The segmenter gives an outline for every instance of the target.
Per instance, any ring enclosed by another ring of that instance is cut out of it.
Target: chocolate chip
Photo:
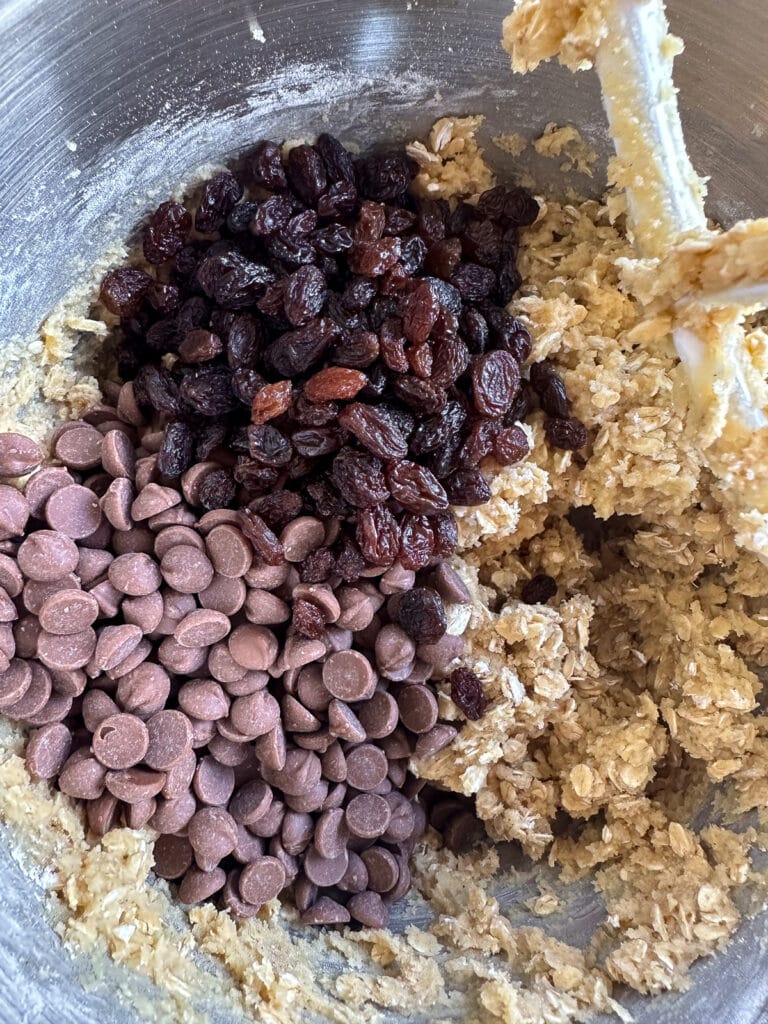
[[[324,663],[322,670],[322,682],[331,695],[343,701],[356,701],[364,699],[371,695],[375,686],[375,675],[368,659],[359,652],[349,650],[331,654]]]

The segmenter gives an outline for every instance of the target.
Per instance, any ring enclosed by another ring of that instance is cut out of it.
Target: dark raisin
[[[340,329],[333,321],[326,317],[320,317],[297,329],[279,336],[266,350],[265,357],[270,368],[282,376],[290,378],[307,370],[320,359],[333,340],[339,336]]]
[[[456,238],[447,238],[433,243],[428,249],[425,264],[426,270],[430,273],[444,278],[448,278],[460,260],[462,253],[462,246],[460,240]]]
[[[280,147],[273,142],[264,139],[255,145],[250,161],[253,177],[256,184],[268,189],[283,189],[287,187],[287,182],[282,160]]]
[[[403,567],[411,570],[418,571],[428,565],[433,555],[435,546],[435,535],[429,518],[423,515],[405,514],[401,520],[401,534],[399,560]]]
[[[476,215],[476,208],[465,202],[458,202],[452,210],[446,215],[445,222],[446,233],[453,236],[454,235],[458,236],[462,235],[467,226]]]
[[[477,310],[468,306],[461,315],[460,322],[461,330],[471,353],[476,354],[481,354],[487,349],[489,338],[489,328],[486,318]]]
[[[422,455],[432,452],[449,445],[458,443],[461,437],[461,433],[467,419],[467,412],[463,405],[459,402],[453,400],[448,402],[440,413],[423,420],[417,426],[410,440],[410,449],[414,455]]]
[[[391,565],[397,558],[400,546],[400,530],[396,519],[385,506],[379,505],[372,508],[360,509],[356,514],[356,539],[365,560],[371,565],[384,566]]]
[[[395,317],[390,317],[381,325],[379,337],[379,341],[381,356],[384,365],[396,373],[407,373],[409,366],[405,351],[405,340],[402,329],[402,320]]]
[[[342,435],[340,431],[332,427],[319,427],[300,430],[293,433],[291,439],[294,447],[298,453],[306,458],[315,459],[336,452],[342,447]]]
[[[523,379],[518,393],[504,418],[505,425],[513,425],[519,421],[522,422],[532,411],[538,407],[538,399],[529,381]]]
[[[280,565],[284,563],[284,553],[282,545],[275,534],[260,516],[248,508],[240,510],[240,526],[243,533],[250,541],[256,552],[267,565]]]
[[[205,184],[195,216],[195,229],[202,233],[209,233],[217,231],[224,223],[228,215],[242,196],[242,187],[233,174],[228,171],[222,171],[214,174]]]
[[[292,414],[297,423],[309,427],[321,427],[333,422],[338,416],[339,408],[336,403],[330,402],[321,404],[310,402],[303,393],[300,393],[294,402]]]
[[[529,443],[525,433],[520,426],[511,426],[497,432],[493,440],[493,455],[501,465],[513,465],[525,458],[529,451]]]
[[[430,199],[419,199],[418,204],[417,231],[429,247],[445,237],[444,211],[438,202]]]
[[[249,426],[248,431],[249,452],[253,459],[262,464],[273,467],[281,467],[287,465],[291,458],[293,450],[291,443],[278,429],[268,423]]]
[[[233,320],[228,333],[227,344],[227,361],[232,368],[243,367],[255,367],[263,338],[261,327],[249,314],[237,314]]]
[[[469,720],[477,720],[481,718],[486,710],[487,702],[484,692],[482,682],[474,672],[464,667],[460,667],[454,670],[449,677],[451,698],[454,703]]]
[[[254,201],[252,202],[240,202],[234,207],[227,217],[226,222],[227,230],[233,234],[238,234],[244,232],[248,229],[251,222],[259,209],[260,203]]]
[[[347,449],[340,452],[333,460],[332,479],[336,488],[346,501],[358,508],[372,507],[384,501],[390,496],[384,477],[382,461],[376,457]]]
[[[431,415],[441,411],[445,406],[447,398],[445,390],[428,381],[423,381],[412,375],[397,377],[393,383],[394,392],[405,404],[421,415]]]
[[[490,294],[496,283],[496,276],[492,270],[477,263],[471,262],[461,262],[455,268],[450,277],[450,284],[457,289],[462,299],[466,301],[476,301],[484,298]]]
[[[425,262],[427,251],[427,246],[418,234],[404,240],[401,249],[401,265],[404,271],[410,275],[414,275],[421,270]]]
[[[333,349],[331,356],[333,362],[342,366],[362,370],[374,363],[380,352],[379,340],[373,332],[364,330],[353,330],[343,334]]]
[[[335,552],[336,572],[344,581],[349,583],[356,582],[367,568],[367,564],[355,540],[346,534],[343,534],[337,543]]]
[[[566,450],[577,450],[583,448],[587,443],[588,437],[586,428],[582,422],[574,416],[566,418],[546,418],[544,425],[545,435],[549,444],[554,447]]]
[[[279,490],[255,499],[249,504],[249,508],[261,517],[271,530],[279,534],[287,524],[301,514],[303,506],[302,497],[297,493],[286,490]]]
[[[434,325],[440,310],[439,303],[435,294],[428,283],[420,282],[406,299],[403,317],[403,329],[406,339],[414,344],[419,344],[427,340]]]
[[[280,261],[288,267],[293,268],[314,263],[317,257],[315,249],[309,240],[281,234],[271,237],[267,244],[267,250],[274,259]]]
[[[382,276],[379,289],[381,295],[390,296],[395,296],[405,291],[407,291],[411,283],[411,277],[402,265],[398,263],[392,269],[388,271]]]
[[[372,242],[380,240],[384,232],[386,221],[385,207],[381,204],[366,200],[361,203],[357,221],[353,230],[353,237],[355,242]]]
[[[373,330],[379,330],[388,319],[397,317],[399,310],[399,303],[397,298],[388,296],[377,295],[367,312],[370,328]]]
[[[164,476],[172,479],[180,477],[192,464],[194,448],[194,438],[192,429],[187,423],[180,421],[174,421],[167,424],[164,431],[162,444],[158,454],[158,470]]]
[[[251,408],[256,395],[266,384],[264,377],[255,370],[244,366],[235,368],[232,372],[232,380],[231,384],[233,392],[238,401]]]
[[[403,594],[397,608],[397,616],[400,626],[418,643],[435,643],[446,633],[447,621],[442,599],[434,589],[423,587],[416,587]]]
[[[433,358],[432,346],[428,341],[414,346],[406,350],[406,355],[410,368],[415,375],[421,379],[426,379],[430,378],[432,374]]]
[[[299,575],[302,583],[320,583],[326,581],[335,570],[335,558],[329,548],[322,547],[310,553],[299,567]]]
[[[499,300],[504,304],[509,303],[519,289],[522,283],[522,277],[517,269],[514,258],[508,258],[503,263],[498,273],[498,282],[497,287]]]
[[[185,372],[180,385],[181,396],[195,411],[204,416],[219,416],[227,414],[237,408],[238,400],[232,388],[232,372],[226,366],[210,365]]]
[[[447,495],[450,503],[459,506],[474,506],[484,504],[491,498],[491,489],[479,469],[472,467],[467,467],[458,470],[446,478],[444,482]]]
[[[325,302],[327,292],[325,276],[319,269],[313,266],[304,266],[295,271],[284,281],[283,304],[286,318],[295,326],[302,326],[319,314]]]
[[[211,422],[206,424],[198,431],[194,451],[194,456],[196,461],[206,461],[215,449],[224,444],[226,438],[227,430],[226,425],[221,422]]]
[[[306,490],[318,515],[323,518],[344,517],[349,513],[350,507],[335,488],[327,480],[321,479],[307,485]]]
[[[347,310],[362,310],[367,308],[376,296],[376,283],[367,278],[358,277],[351,279],[345,287],[341,297],[342,304]]]
[[[517,362],[508,352],[497,350],[474,358],[471,371],[474,403],[477,410],[482,416],[494,418],[503,416],[508,410],[520,386],[520,374]]]
[[[312,244],[321,252],[327,255],[336,255],[350,249],[353,243],[352,235],[348,228],[339,224],[331,224],[314,232],[311,238]]]
[[[196,270],[200,260],[205,253],[207,247],[207,243],[199,241],[194,241],[187,243],[180,248],[175,257],[173,271],[175,280],[184,280],[192,276]]]
[[[435,340],[433,364],[431,379],[432,383],[444,387],[448,387],[457,381],[464,373],[470,364],[471,358],[470,353],[466,345],[459,337],[448,334]]]
[[[503,217],[505,204],[509,190],[504,186],[496,186],[495,188],[488,190],[481,194],[478,200],[476,209],[481,216],[493,220],[499,220]]]
[[[461,443],[451,443],[424,458],[425,465],[439,480],[444,481],[462,467],[461,448]]]
[[[181,336],[193,329],[208,326],[211,313],[209,303],[198,294],[185,300],[180,307],[177,317],[177,327]]]
[[[138,312],[143,298],[154,281],[145,271],[134,268],[124,267],[108,271],[101,282],[100,291],[100,300],[109,311],[115,315],[128,318]]]
[[[301,199],[309,205],[313,205],[324,190],[327,184],[327,176],[324,164],[321,156],[312,146],[305,144],[293,147],[290,151],[287,158],[286,167],[287,178],[292,188]]]
[[[469,259],[488,268],[494,268],[500,261],[502,254],[502,245],[503,233],[501,227],[489,220],[475,220],[468,225],[461,241],[464,255]]]
[[[557,583],[552,577],[546,574],[538,574],[524,584],[521,591],[521,600],[526,604],[544,604],[557,594]]]
[[[275,279],[274,272],[264,265],[252,262],[245,257],[241,253],[225,243],[214,243],[200,264],[197,271],[197,279],[203,291],[220,305],[228,309],[234,309],[253,304],[263,293],[266,285]]]
[[[153,281],[147,292],[147,298],[151,306],[158,312],[163,315],[171,314],[177,311],[180,303],[180,295],[179,288],[172,284],[161,284]]]
[[[307,237],[317,228],[318,218],[317,214],[314,210],[309,209],[300,212],[292,216],[282,231],[282,236],[287,239],[290,238],[295,239]]]
[[[405,510],[419,514],[440,512],[448,507],[446,491],[434,475],[426,468],[407,459],[388,464],[386,475],[387,484],[392,495]]]
[[[483,314],[487,321],[490,332],[491,338],[495,345],[508,351],[521,363],[529,357],[532,347],[532,341],[529,333],[523,324],[504,310],[490,303],[485,303],[482,307]]]
[[[389,376],[385,367],[379,363],[369,368],[367,372],[368,382],[361,394],[362,397],[374,399],[379,398],[383,395],[387,388],[389,381]]]
[[[320,155],[326,170],[328,180],[332,182],[348,182],[354,184],[356,179],[353,159],[347,149],[333,136],[327,133],[322,133],[318,138],[315,144],[315,148]]]
[[[172,375],[165,367],[157,367],[149,365],[142,368],[137,375],[134,385],[139,402],[148,406],[160,413],[170,416],[178,416],[182,410],[182,398],[179,387]]]
[[[234,501],[236,493],[236,486],[233,477],[226,469],[215,469],[206,475],[200,485],[198,499],[201,506],[207,510],[211,510],[229,507]]]
[[[286,196],[276,195],[268,198],[258,205],[249,223],[249,229],[252,234],[258,237],[268,237],[285,228],[293,213],[293,202]]]
[[[256,304],[257,309],[267,318],[275,329],[282,330],[288,330],[289,325],[283,314],[283,294],[285,277],[267,285],[262,296],[258,300]]]
[[[323,636],[325,632],[325,618],[319,607],[310,601],[299,597],[293,602],[292,611],[292,624],[295,631],[300,635],[313,639],[317,639]]]
[[[357,201],[357,191],[354,184],[339,181],[330,185],[317,200],[317,212],[320,217],[329,218],[343,217],[354,212]]]
[[[482,418],[473,423],[470,433],[465,441],[461,451],[462,460],[469,466],[476,466],[488,455],[494,450],[494,440],[501,427],[501,421]]]
[[[440,304],[449,312],[453,314],[457,317],[461,314],[463,308],[462,297],[458,289],[448,282],[436,277],[427,276],[422,279],[429,283],[435,293]]]
[[[223,351],[223,343],[217,334],[201,328],[197,328],[187,333],[178,348],[179,355],[184,362],[191,363],[201,363],[210,361],[220,355]]]
[[[530,365],[530,383],[539,397],[541,406],[547,415],[560,418],[567,418],[570,413],[570,405],[563,380],[551,363],[544,361]]]
[[[390,402],[380,402],[377,406],[378,411],[392,423],[406,439],[412,434],[416,424],[416,417],[410,412],[397,404]]]
[[[154,352],[162,354],[175,351],[178,347],[180,338],[184,334],[180,335],[176,319],[169,317],[157,321],[147,330],[145,338],[147,347]]]
[[[148,262],[155,264],[163,263],[173,257],[184,245],[192,225],[192,217],[183,205],[174,201],[169,201],[160,205],[151,217],[143,236],[143,253]]]
[[[414,175],[414,171],[408,158],[403,153],[390,153],[370,156],[356,162],[360,195],[381,202],[397,201],[407,190]]]
[[[384,235],[401,235],[410,230],[416,222],[416,215],[411,211],[405,208],[388,205],[386,208],[386,218],[384,230]]]
[[[404,457],[407,452],[407,441],[399,431],[386,416],[382,416],[375,407],[363,405],[362,403],[354,402],[347,406],[339,415],[339,423],[356,437],[360,443],[375,455],[388,459]]]
[[[447,558],[452,555],[458,544],[458,528],[455,518],[452,513],[446,512],[430,517],[430,521],[435,539],[435,557]]]
[[[245,490],[249,496],[263,495],[273,491],[281,475],[281,470],[264,466],[247,457],[240,457],[234,467],[233,474],[235,479]]]
[[[537,218],[540,210],[538,202],[534,198],[527,190],[519,187],[508,190],[503,209],[503,216],[510,223],[516,226],[530,226]]]
[[[401,243],[398,237],[389,237],[373,242],[354,242],[349,251],[349,268],[353,273],[368,277],[381,276],[394,267],[401,255]]]

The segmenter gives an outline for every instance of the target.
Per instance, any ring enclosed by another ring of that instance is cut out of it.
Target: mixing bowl
[[[150,205],[199,166],[235,153],[259,137],[296,138],[326,128],[363,147],[382,138],[401,140],[420,136],[440,114],[477,112],[486,115],[485,138],[510,129],[533,137],[551,120],[576,124],[604,158],[610,150],[595,77],[548,66],[525,78],[514,78],[500,46],[501,22],[512,0],[228,0],[4,0],[0,5],[0,122],[3,126],[0,177],[0,339],[29,334],[111,240],[125,234]],[[710,177],[709,212],[726,223],[768,210],[764,133],[768,132],[768,5],[751,0],[676,0],[669,5],[673,28],[686,38],[687,51],[677,64],[683,117],[695,166]],[[101,985],[84,992],[81,967],[64,954],[42,911],[40,889],[22,873],[7,841],[0,851],[0,1015],[2,1022],[129,1022],[143,1018],[118,1006],[111,993],[122,981],[117,971],[106,971]],[[727,951],[694,967],[692,991],[648,1001],[632,994],[622,999],[638,1021],[675,1024],[706,1018],[744,1024],[767,1019],[768,977],[761,950],[768,935],[768,918],[758,917],[744,924]],[[588,885],[570,893],[570,913],[551,928],[565,941],[582,943],[603,911]],[[515,920],[526,921],[518,906],[534,891],[531,873],[522,872],[498,894]],[[521,161],[545,189],[562,187],[551,162]],[[600,192],[600,172],[574,182],[583,193]],[[503,174],[512,159],[489,146],[488,157]],[[394,921],[400,929],[424,910],[410,909]]]

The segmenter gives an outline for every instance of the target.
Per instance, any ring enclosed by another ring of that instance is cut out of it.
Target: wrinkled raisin
[[[306,485],[306,491],[318,515],[324,518],[343,517],[349,513],[350,507],[333,485],[327,479],[320,479]]]
[[[356,518],[356,539],[365,560],[371,565],[384,566],[392,565],[398,554],[400,545],[400,531],[397,521],[385,506],[379,505],[375,507],[357,510]]]
[[[292,604],[292,624],[295,631],[301,635],[313,639],[317,639],[323,636],[325,631],[325,618],[319,607],[310,601],[299,597]]]
[[[467,419],[467,411],[460,402],[452,400],[448,402],[440,413],[421,420],[416,428],[410,441],[410,450],[417,455],[423,455],[458,442]]]
[[[326,218],[341,217],[354,213],[357,201],[357,190],[354,183],[339,181],[330,185],[318,199],[317,204],[318,216]]]
[[[436,277],[426,276],[421,280],[429,283],[436,295],[439,303],[445,309],[457,317],[461,314],[463,308],[462,297],[458,289],[448,282]]]
[[[546,574],[538,574],[525,583],[521,591],[521,600],[525,603],[530,605],[537,604],[544,604],[557,594],[557,583],[552,577]]]
[[[548,416],[560,418],[567,418],[570,413],[570,403],[567,396],[564,382],[551,363],[544,361],[530,365],[530,383],[539,397],[541,406]]]
[[[402,458],[407,452],[407,441],[396,427],[374,407],[355,402],[346,407],[339,415],[339,423],[353,434],[371,453],[387,459]]]
[[[322,133],[315,142],[315,147],[321,157],[327,173],[328,180],[335,182],[343,181],[355,184],[356,176],[352,156],[339,140],[327,133]]]
[[[281,565],[284,561],[284,553],[282,545],[277,537],[260,516],[249,508],[240,510],[240,524],[242,532],[250,541],[256,552],[267,565]]]
[[[332,470],[332,480],[340,495],[355,507],[364,508],[371,507],[384,501],[390,495],[384,477],[382,461],[374,456],[356,452],[346,449],[341,452],[334,458]]]
[[[227,338],[227,358],[230,366],[234,368],[243,366],[248,367],[254,367],[262,344],[262,336],[261,325],[257,324],[249,314],[237,314],[234,318],[230,327]]]
[[[416,222],[416,215],[411,211],[405,208],[386,205],[386,216],[384,234],[389,235],[401,235],[410,230]]]
[[[388,465],[386,475],[387,483],[392,496],[408,511],[416,513],[434,513],[445,509],[449,506],[446,491],[434,475],[426,468],[414,462],[404,459]]]
[[[255,370],[245,367],[238,367],[232,371],[232,389],[237,400],[250,408],[257,393],[266,383],[264,378]]]
[[[255,145],[251,158],[251,168],[254,180],[256,184],[268,189],[283,189],[287,187],[287,181],[282,161],[280,147],[273,142],[264,139]]]
[[[251,419],[253,424],[265,424],[270,420],[276,418],[284,413],[290,408],[292,399],[292,390],[290,381],[285,380],[272,384],[268,384],[261,388],[253,398]]]
[[[367,382],[366,376],[357,370],[341,367],[327,367],[312,376],[305,385],[304,393],[310,401],[322,403],[342,399],[348,400],[354,398]]]
[[[277,429],[269,424],[255,425],[248,428],[248,436],[249,450],[251,457],[261,464],[273,467],[279,467],[287,465],[291,458],[293,450],[290,441]]]
[[[375,242],[354,242],[349,251],[349,267],[352,272],[367,277],[381,276],[394,267],[400,257],[401,249],[401,243],[399,237],[387,237]]]
[[[462,460],[469,466],[477,466],[494,448],[494,440],[501,427],[501,421],[482,418],[474,422],[461,451]]]
[[[286,163],[286,172],[289,183],[298,196],[308,204],[313,205],[324,190],[327,184],[327,175],[322,158],[315,148],[305,143],[292,148],[288,155]]]
[[[437,297],[428,283],[420,282],[407,298],[403,316],[403,329],[406,339],[414,344],[419,344],[427,340],[439,314],[440,309]]]
[[[417,231],[427,244],[431,245],[445,238],[445,226],[443,208],[436,201],[424,198],[418,201]]]
[[[346,583],[356,582],[367,568],[367,564],[357,543],[352,537],[343,533],[336,545],[335,555],[336,565],[336,571]]]
[[[484,192],[479,196],[476,208],[478,213],[483,217],[493,220],[498,220],[502,218],[504,214],[504,208],[508,193],[508,189],[504,186],[497,186]]]
[[[466,301],[476,301],[484,298],[490,294],[496,283],[496,276],[492,270],[477,263],[471,262],[460,262],[454,269],[450,277],[450,284],[457,289],[462,299]]]
[[[271,492],[280,478],[280,470],[262,465],[247,457],[240,457],[235,466],[233,472],[236,482],[240,484],[250,496],[262,495]]]
[[[435,534],[429,518],[423,515],[405,514],[400,522],[401,534],[399,560],[403,567],[411,570],[418,571],[428,565],[433,555],[435,547]]]
[[[222,341],[215,333],[201,328],[197,328],[188,332],[179,346],[178,351],[182,360],[188,363],[202,363],[212,360],[222,353],[223,349]]]
[[[180,303],[180,292],[178,287],[172,284],[161,284],[153,281],[150,285],[147,291],[147,298],[151,306],[158,312],[164,315],[170,314],[177,311]]]
[[[348,228],[338,224],[332,224],[313,232],[311,240],[318,250],[327,255],[336,255],[350,249],[353,243],[352,235]]]
[[[382,204],[366,200],[361,203],[357,219],[353,229],[353,238],[355,242],[372,242],[380,240],[383,235],[386,222],[386,213],[385,208]]]
[[[152,278],[145,271],[135,268],[124,267],[108,271],[101,282],[100,291],[100,300],[109,311],[115,315],[123,317],[133,316],[139,309],[143,298],[152,284]]]
[[[227,430],[226,425],[222,422],[211,422],[206,424],[198,430],[194,450],[194,456],[196,461],[206,461],[215,449],[224,444],[226,438]]]
[[[427,246],[419,235],[415,235],[403,241],[401,249],[401,264],[405,272],[410,275],[415,275],[423,266],[425,262],[427,251]]]
[[[160,473],[169,478],[177,478],[189,468],[192,463],[194,448],[194,438],[192,429],[188,424],[181,421],[172,421],[165,426],[162,444],[158,454],[157,466]]]
[[[457,470],[445,479],[445,488],[449,501],[453,504],[459,506],[474,506],[484,504],[490,499],[491,493],[489,485],[478,469],[473,467],[467,467]]]
[[[199,205],[195,215],[195,229],[202,233],[210,233],[218,230],[224,223],[228,215],[242,196],[242,187],[233,174],[228,171],[222,171],[214,174],[206,183],[203,189]]]
[[[393,387],[396,394],[405,404],[421,415],[429,415],[440,412],[446,405],[447,397],[445,390],[429,381],[424,381],[409,375],[396,378],[393,383]]]
[[[528,439],[522,428],[518,426],[511,426],[497,432],[493,440],[493,455],[501,465],[513,465],[525,458],[529,451]]]
[[[299,567],[299,574],[301,582],[308,583],[321,583],[328,579],[335,570],[336,560],[329,548],[322,547],[310,553]]]
[[[545,435],[549,444],[554,447],[566,450],[577,450],[583,448],[587,443],[588,437],[586,427],[577,417],[557,418],[552,417],[545,420],[544,427]]]
[[[378,358],[380,351],[379,339],[373,332],[365,330],[353,330],[342,334],[331,355],[333,362],[345,367],[361,370],[369,366]]]
[[[471,358],[467,345],[458,337],[449,334],[435,340],[434,345],[434,355],[431,382],[442,387],[447,387],[455,383],[463,374],[469,366]]]
[[[215,469],[205,476],[199,488],[199,503],[204,509],[211,510],[228,507],[234,502],[236,491],[235,482],[231,474],[223,469]]]
[[[192,217],[183,205],[174,201],[169,201],[160,205],[151,217],[143,237],[143,253],[148,262],[155,264],[163,263],[175,255],[184,244],[192,226]]]
[[[501,417],[508,411],[520,385],[520,374],[517,362],[508,352],[498,350],[475,357],[472,366],[473,399],[476,409],[481,415],[489,417]]]
[[[496,266],[501,258],[503,233],[501,228],[490,220],[475,220],[469,224],[462,238],[462,244],[464,255],[469,259],[485,267],[492,268]]]
[[[306,458],[312,459],[321,457],[337,451],[342,447],[343,439],[342,432],[332,427],[318,427],[295,431],[292,435],[292,443],[298,454]]]
[[[423,587],[416,587],[403,595],[397,607],[397,615],[400,626],[418,643],[435,643],[446,633],[447,621],[442,599],[434,589]]]
[[[237,250],[224,243],[214,243],[197,268],[197,279],[203,291],[220,305],[228,309],[234,309],[253,304],[263,293],[265,286],[274,280],[275,276],[274,272],[264,265],[250,261]]]
[[[149,366],[143,366],[137,375],[134,383],[135,393],[140,404],[148,406],[158,412],[170,416],[178,416],[182,410],[182,396],[178,384],[169,371],[164,367]]]
[[[195,411],[205,416],[219,416],[227,414],[237,408],[238,400],[232,388],[232,372],[226,366],[212,365],[185,372],[180,385],[180,395]]]
[[[448,278],[460,260],[462,253],[462,246],[460,240],[455,237],[434,242],[428,249],[425,261],[425,266],[428,272],[444,278]]]
[[[268,237],[285,228],[293,214],[293,202],[286,196],[276,195],[268,198],[258,205],[249,222],[249,229],[252,234],[258,237]]]
[[[474,672],[463,667],[454,670],[449,677],[451,698],[454,703],[469,720],[477,720],[481,718],[486,710],[487,702],[484,692],[482,682]]]
[[[357,161],[356,167],[358,175],[359,189],[361,196],[381,202],[388,202],[399,199],[407,190],[414,173],[410,162],[406,155],[397,152],[370,156]]]
[[[238,234],[246,231],[257,212],[260,206],[259,202],[253,201],[237,203],[226,218],[226,229],[233,234]]]
[[[455,518],[452,513],[447,512],[429,517],[434,536],[435,547],[434,554],[445,559],[451,556],[458,545],[458,528]]]
[[[538,203],[531,194],[522,188],[514,188],[509,190],[504,204],[503,215],[508,222],[517,226],[528,226],[534,223],[538,216],[540,208]]]
[[[367,308],[376,296],[376,283],[367,278],[356,277],[349,281],[342,294],[341,300],[344,307],[351,310],[362,310]]]
[[[381,356],[385,366],[396,373],[407,373],[409,366],[405,351],[405,339],[402,332],[402,321],[398,318],[390,317],[380,326],[379,343]]]
[[[474,354],[481,354],[487,349],[489,338],[489,325],[484,316],[476,309],[469,307],[462,314],[460,322],[461,328],[469,350]]]
[[[294,326],[302,326],[319,313],[325,302],[327,292],[325,276],[316,266],[303,266],[288,277],[284,284],[283,301],[285,316]]]
[[[284,377],[289,378],[306,371],[323,355],[330,344],[340,333],[339,327],[326,317],[319,317],[304,326],[280,336],[270,345],[266,352],[266,359],[272,369]]]
[[[270,529],[278,533],[290,522],[301,514],[303,503],[300,495],[294,492],[286,490],[279,490],[249,502],[249,508],[263,519]]]

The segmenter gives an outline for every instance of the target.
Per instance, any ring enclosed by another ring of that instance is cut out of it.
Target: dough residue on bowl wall
[[[492,840],[516,842],[534,860],[548,860],[567,882],[593,876],[608,915],[582,950],[549,936],[546,923],[568,913],[568,901],[543,889],[534,906],[542,927],[519,926],[497,900],[499,855],[493,846],[457,858],[430,836],[414,857],[414,924],[401,933],[345,930],[323,936],[295,928],[295,913],[273,901],[254,920],[238,921],[206,904],[182,915],[174,910],[167,883],[150,882],[152,835],[120,829],[99,840],[86,836],[81,815],[65,797],[28,778],[19,729],[3,725],[0,770],[0,815],[14,830],[24,863],[55,868],[41,876],[64,942],[81,951],[101,953],[150,978],[163,993],[154,1013],[158,1020],[193,1021],[213,999],[228,1020],[258,1016],[284,1022],[323,1017],[340,1022],[376,1021],[384,1009],[432,1020],[563,1022],[600,1010],[629,1018],[611,993],[618,982],[647,994],[686,987],[690,964],[722,947],[740,923],[736,890],[757,879],[749,856],[757,831],[691,824],[716,785],[740,814],[766,805],[768,750],[763,717],[756,713],[760,668],[768,663],[765,566],[740,549],[689,438],[672,343],[644,324],[639,304],[622,286],[616,260],[633,258],[616,201],[564,204],[546,199],[538,222],[520,238],[523,286],[511,307],[534,334],[534,359],[552,358],[564,377],[575,412],[591,430],[592,452],[587,461],[548,448],[534,416],[532,454],[525,462],[497,473],[488,505],[459,511],[461,552],[455,564],[474,594],[468,617],[469,663],[485,681],[491,707],[480,721],[464,723],[455,745],[415,768],[422,776],[473,799]],[[5,396],[22,411],[1,422],[44,438],[61,417],[77,415],[97,398],[97,358],[111,325],[93,317],[92,299],[107,263],[124,257],[118,249],[53,314],[29,349],[11,353],[19,376]],[[408,146],[420,168],[415,187],[429,197],[471,197],[496,183],[476,138],[480,118],[442,118],[425,142]],[[525,606],[517,597],[521,584],[540,571],[557,579],[559,595],[548,605]],[[440,717],[461,717],[445,692]]]

